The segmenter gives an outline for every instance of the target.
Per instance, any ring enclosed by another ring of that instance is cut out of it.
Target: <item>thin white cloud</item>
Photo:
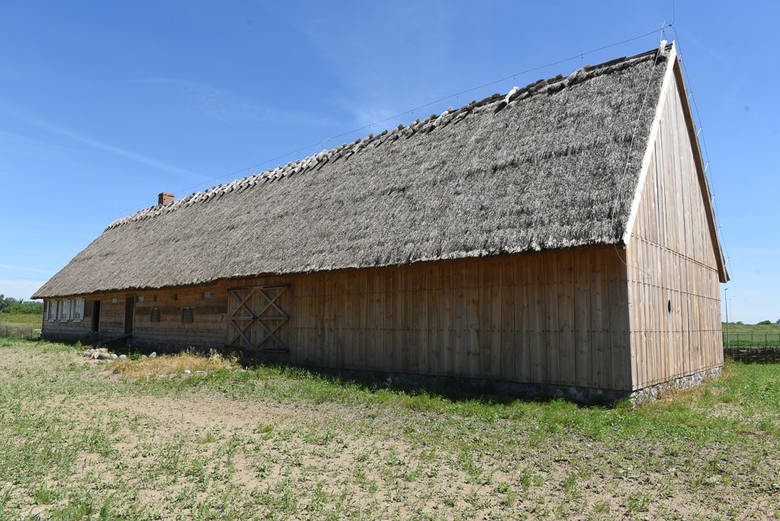
[[[44,281],[24,279],[0,279],[0,293],[7,297],[11,297],[19,299],[28,300],[34,292],[40,288],[43,284]]]
[[[136,83],[162,86],[174,89],[181,98],[196,110],[209,117],[222,121],[249,120],[266,122],[291,124],[305,126],[332,126],[336,124],[333,120],[301,111],[287,109],[261,104],[237,95],[227,90],[203,83],[176,78],[162,77],[148,77],[131,80]]]
[[[56,135],[62,136],[77,142],[145,165],[189,179],[195,176],[206,179],[201,175],[142,154],[138,153],[100,141],[51,122],[31,113],[21,110],[7,102],[0,100],[0,111],[28,124]]]
[[[53,272],[53,270],[47,270],[36,268],[24,266],[9,264],[0,264],[0,269],[27,272],[34,273],[38,273],[46,275],[51,275]]]
[[[392,109],[365,103],[359,103],[342,99],[334,100],[334,105],[349,114],[352,119],[352,126],[359,127],[364,130],[363,134],[380,131],[387,129],[392,128],[400,123],[407,124],[416,118],[412,112],[403,113],[399,115],[397,110]],[[362,128],[367,126],[367,130]]]

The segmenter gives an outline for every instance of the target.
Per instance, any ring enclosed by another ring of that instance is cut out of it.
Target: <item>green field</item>
[[[455,398],[347,383],[302,370],[276,367],[241,368],[229,360],[189,356],[146,358],[117,362],[84,361],[78,348],[59,344],[0,339],[0,519],[470,519],[765,519],[780,516],[777,500],[780,483],[780,371],[777,365],[727,365],[725,376],[696,388],[635,409],[622,404],[614,408],[582,407],[566,402],[497,401],[482,397]]]
[[[15,313],[0,313],[0,337],[15,337],[32,339],[36,339],[40,337],[42,322],[42,316],[39,314]]]
[[[41,328],[43,318],[42,314],[32,313],[0,313],[0,323],[5,323],[20,326],[27,326],[39,329]]]
[[[774,335],[780,334],[780,325],[776,324],[743,324],[731,322],[728,325],[731,334],[762,334],[766,333]],[[723,323],[722,328],[725,333],[727,324]]]
[[[728,329],[725,322],[722,326],[724,347],[780,347],[780,325],[774,324],[750,324],[728,323]]]

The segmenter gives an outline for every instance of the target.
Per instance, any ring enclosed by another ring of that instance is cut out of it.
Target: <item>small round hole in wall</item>
[[[668,312],[671,313],[672,309],[671,302],[672,301],[668,300],[667,305]]]

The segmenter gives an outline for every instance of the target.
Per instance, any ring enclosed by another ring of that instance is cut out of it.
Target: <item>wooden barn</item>
[[[586,400],[624,396],[651,396],[661,387],[691,385],[722,368],[719,284],[728,280],[697,138],[675,46],[663,43],[658,49],[551,78],[322,152],[308,158],[174,201],[170,194],[160,194],[158,204],[116,221],[33,295],[45,299],[44,337],[53,339],[122,338],[140,346],[228,346],[311,366],[404,375],[455,377],[496,384],[517,392],[562,393]]]

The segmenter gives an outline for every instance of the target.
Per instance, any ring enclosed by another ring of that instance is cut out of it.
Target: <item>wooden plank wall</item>
[[[280,277],[251,278],[220,283],[220,294],[229,287],[287,282],[290,286],[281,303],[292,319],[282,332],[293,361],[327,367],[367,369],[437,375],[491,378],[526,383],[543,383],[623,390],[631,388],[625,265],[615,247],[595,247],[488,258],[420,263],[398,267],[326,272]]]
[[[631,389],[627,296],[622,248],[592,247],[496,257],[420,263],[405,266],[225,280],[196,287],[101,294],[100,332],[107,336],[123,334],[125,296],[136,296],[133,341],[149,344],[221,346],[233,337],[227,314],[228,288],[277,283],[290,284],[279,301],[291,319],[280,332],[292,361],[326,367],[498,379],[516,382],[567,385],[620,390]],[[194,323],[181,323],[181,307],[194,308]],[[150,321],[152,307],[161,309],[161,322]],[[86,296],[86,308],[97,297]],[[203,298],[206,291],[214,293],[210,299]],[[89,328],[89,320],[84,320],[85,333]]]
[[[666,89],[660,126],[636,219],[627,251],[633,388],[638,389],[676,377],[719,366],[723,361],[720,312],[719,277],[713,243],[707,223],[703,196],[698,181],[680,96],[677,88]]]

